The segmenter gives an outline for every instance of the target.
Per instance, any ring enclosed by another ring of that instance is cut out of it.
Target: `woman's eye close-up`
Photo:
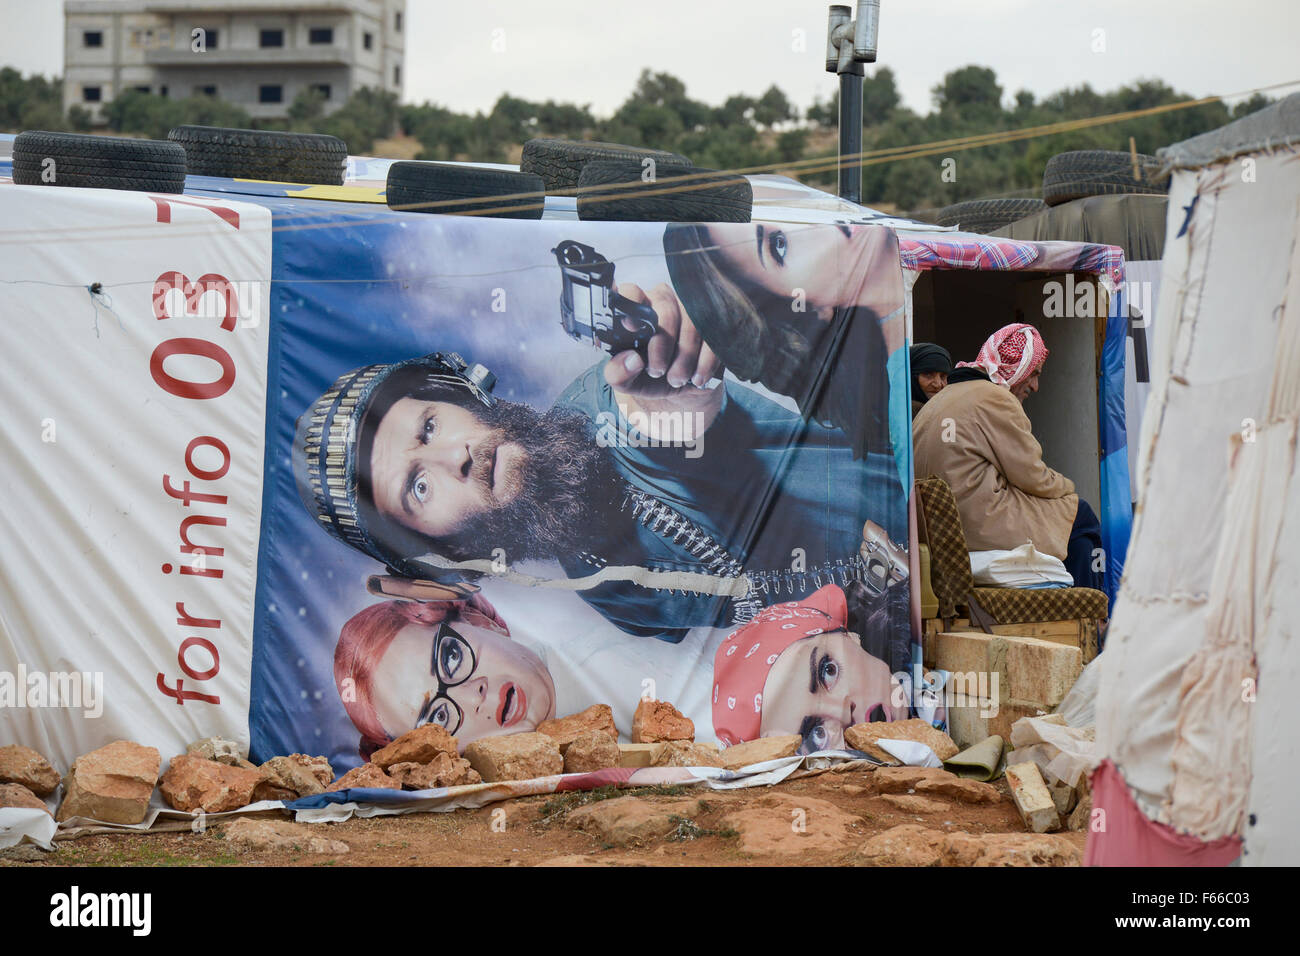
[[[799,729],[799,733],[803,741],[801,749],[804,753],[811,753],[826,749],[829,738],[823,719],[819,717],[810,716],[804,718]]]
[[[430,712],[428,722],[446,728],[448,724],[450,716],[450,710],[446,703],[441,703]]]
[[[464,649],[459,642],[454,639],[444,640],[440,652],[440,668],[446,680],[455,680],[458,676],[458,672],[466,657]]]
[[[783,231],[776,230],[771,233],[769,241],[769,249],[773,259],[778,265],[783,265],[787,252],[787,240]]]
[[[412,485],[412,493],[417,500],[422,503],[426,502],[429,492],[429,482],[427,476],[421,474]]]
[[[838,663],[829,655],[824,655],[818,665],[818,679],[823,688],[829,691],[834,685],[838,677],[839,669]]]

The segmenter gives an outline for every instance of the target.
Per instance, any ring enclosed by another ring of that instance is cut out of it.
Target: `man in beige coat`
[[[937,475],[951,485],[970,550],[1011,550],[1031,540],[1037,550],[1063,560],[1078,586],[1101,587],[1100,574],[1092,570],[1094,548],[1100,548],[1100,527],[1089,505],[1078,498],[1072,480],[1047,467],[1021,402],[1036,390],[1047,351],[1040,333],[1031,325],[1013,324],[998,331],[984,344],[975,362],[959,362],[947,386],[922,407],[913,422],[915,475]]]

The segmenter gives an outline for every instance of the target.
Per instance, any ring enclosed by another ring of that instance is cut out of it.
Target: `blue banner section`
[[[1100,465],[1101,487],[1101,511],[1099,515],[1106,566],[1105,590],[1112,603],[1117,595],[1131,532],[1132,516],[1125,406],[1125,369],[1128,310],[1124,292],[1121,287],[1112,295],[1103,347],[1099,383],[1098,413],[1102,459]]]

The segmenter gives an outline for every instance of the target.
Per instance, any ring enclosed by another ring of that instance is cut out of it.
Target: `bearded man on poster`
[[[341,376],[299,421],[293,456],[300,496],[325,530],[404,576],[456,582],[506,570],[522,560],[557,560],[568,585],[624,632],[678,642],[692,626],[728,627],[746,622],[763,606],[812,593],[824,584],[863,581],[880,540],[863,549],[863,526],[872,511],[902,519],[902,493],[892,455],[856,460],[844,433],[807,420],[743,386],[721,382],[722,364],[701,338],[670,287],[662,285],[648,293],[625,283],[620,292],[655,309],[659,330],[642,354],[630,350],[608,357],[577,378],[547,412],[494,398],[488,370],[440,353],[391,365],[368,366]],[[602,442],[601,433],[637,437],[631,441]],[[641,435],[635,425],[647,423],[653,434]],[[888,528],[896,541],[906,527]],[[880,502],[882,487],[894,498]]]

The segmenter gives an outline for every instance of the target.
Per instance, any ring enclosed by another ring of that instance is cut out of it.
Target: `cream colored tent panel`
[[[1300,97],[1293,97],[1265,119],[1224,129],[1250,133],[1246,155],[1226,138],[1198,160],[1196,139],[1169,151],[1178,165],[1171,188],[1162,287],[1152,352],[1152,390],[1137,458],[1139,506],[1126,570],[1103,658],[1097,733],[1099,753],[1115,762],[1138,806],[1149,818],[1205,841],[1232,835],[1244,837],[1247,863],[1299,863],[1300,845],[1292,807],[1300,776],[1294,724],[1300,611],[1300,492],[1295,449],[1300,393],[1300,151],[1281,142],[1297,134]]]

